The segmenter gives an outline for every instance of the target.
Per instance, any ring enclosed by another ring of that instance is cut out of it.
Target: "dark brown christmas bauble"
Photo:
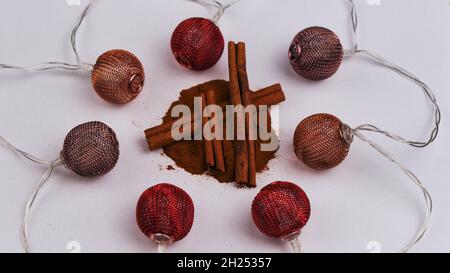
[[[304,164],[314,169],[320,170],[333,168],[341,163],[346,157],[349,151],[350,145],[342,136],[341,131],[342,122],[334,116],[329,114],[315,114],[304,119],[296,128],[293,141],[295,154]]]
[[[95,177],[104,175],[114,168],[119,158],[119,144],[114,131],[104,123],[97,121],[89,122],[77,126],[68,133],[64,141],[63,149],[61,153],[61,157],[67,167],[79,175],[85,177]]]
[[[334,75],[340,66],[343,58],[343,48],[337,35],[330,30],[322,27],[310,27],[299,32],[294,38],[289,49],[289,58],[292,66],[297,74],[307,79],[317,81],[326,79]]]
[[[142,193],[138,201],[136,209],[136,217],[137,223],[140,229],[147,237],[151,238],[156,235],[164,235],[169,237],[173,241],[177,241],[183,239],[189,232],[193,224],[194,216],[194,205],[190,196],[182,189],[171,184],[163,183],[151,187]]]
[[[92,82],[94,89],[100,97],[109,102],[117,104],[125,104],[137,97],[142,90],[144,85],[145,77],[143,66],[137,57],[128,51],[122,50],[111,50],[101,55],[97,60],[92,73]]]
[[[224,38],[219,28],[215,23],[208,19],[195,17],[184,20],[177,26],[172,35],[171,42],[171,49],[178,63],[189,69],[199,71],[208,69],[214,66],[218,62],[222,55],[224,50]]]
[[[311,211],[310,202],[305,192],[298,186],[289,182],[273,182],[261,190],[255,198],[251,207],[253,221],[259,230],[264,234],[270,237],[284,239],[290,236],[294,236],[299,235],[301,229],[305,226],[309,219]]]

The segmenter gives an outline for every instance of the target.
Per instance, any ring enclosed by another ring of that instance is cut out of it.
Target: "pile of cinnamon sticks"
[[[258,106],[263,105],[272,106],[280,103],[285,100],[285,96],[280,85],[276,84],[255,92],[250,91],[246,65],[246,51],[245,44],[241,42],[237,43],[229,42],[228,46],[229,64],[229,100],[217,102],[214,90],[209,90],[200,92],[195,96],[201,98],[202,104],[202,111],[209,105],[218,105],[224,110],[226,106],[231,104],[235,106],[241,105],[245,107],[251,105]],[[237,138],[233,141],[234,157],[234,170],[235,182],[243,186],[256,187],[256,163],[257,145],[255,145],[255,140],[249,138],[251,130],[249,113],[245,111],[245,131],[246,135],[245,140],[237,140]],[[214,117],[214,112],[207,116],[198,117],[193,114],[189,117],[182,117],[183,120],[169,120],[158,126],[146,130],[145,133],[150,150],[155,150],[177,142],[172,138],[171,131],[172,127],[177,121],[183,124],[189,124],[193,135],[195,128],[194,124],[200,123],[203,129],[208,123],[209,119]],[[223,141],[214,138],[211,140],[203,139],[207,170],[211,175],[225,171],[226,166],[223,148]],[[216,130],[219,128],[208,128]]]
[[[150,151],[156,150],[176,142],[172,137],[171,132],[172,126],[178,120],[171,120],[160,125],[147,129],[145,132]],[[264,88],[255,92],[251,92],[250,98],[255,106],[266,105],[270,106],[279,104],[285,100],[285,96],[280,84],[277,84]],[[191,123],[192,130],[194,130],[194,123],[197,117],[193,113],[192,116],[187,118],[183,122],[183,124]],[[225,111],[226,105],[231,104],[230,100],[219,104],[219,105]]]

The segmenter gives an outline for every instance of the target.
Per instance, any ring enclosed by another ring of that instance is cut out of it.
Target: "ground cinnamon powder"
[[[164,153],[170,157],[180,167],[192,174],[200,175],[205,173],[207,169],[204,146],[203,141],[188,140],[190,141],[181,141],[168,145],[163,148]],[[163,122],[167,122],[173,119],[171,115],[172,108],[177,105],[182,104],[188,106],[193,111],[194,107],[193,98],[202,94],[209,90],[214,91],[216,98],[218,104],[226,102],[230,100],[229,89],[229,82],[222,80],[214,80],[190,88],[182,91],[178,100],[173,102],[163,118]],[[223,140],[223,147],[226,169],[226,173],[212,174],[219,182],[234,182],[235,178],[234,171],[234,154],[233,141],[227,140]],[[256,145],[256,171],[261,172],[267,169],[267,164],[275,155],[276,151],[266,152],[261,151],[260,147],[261,141],[255,141]],[[268,121],[270,125],[270,115]],[[224,127],[226,122],[225,120]]]

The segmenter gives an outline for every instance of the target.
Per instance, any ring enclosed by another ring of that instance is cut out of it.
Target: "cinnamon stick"
[[[215,165],[215,161],[214,154],[213,145],[212,141],[205,138],[204,140],[205,154],[206,162],[208,167],[214,167]],[[201,94],[202,108],[201,106],[202,112],[202,133],[208,121],[208,117],[204,116],[203,114],[205,109],[207,105],[207,101],[206,96],[205,94]]]
[[[256,145],[255,141],[250,139],[250,136],[254,135],[253,134],[253,130],[257,130],[257,128],[254,128],[251,124],[249,113],[247,113],[246,116],[247,139],[248,151],[248,180],[249,178],[248,185],[250,187],[255,187],[257,186],[256,179]],[[250,105],[252,103],[251,102],[249,98],[249,93],[245,93],[244,96],[244,101],[249,101]]]
[[[213,150],[215,165],[214,163],[214,171],[219,171],[223,173],[226,171],[225,168],[225,163],[223,149],[223,141],[219,139],[215,138],[212,141],[213,146]],[[210,90],[209,90],[205,93],[206,101],[207,105],[216,105],[216,99],[214,91]],[[218,128],[214,127],[214,132],[220,131],[224,128]],[[214,116],[213,116],[210,118],[218,118]],[[211,173],[213,170],[210,170]]]
[[[239,62],[238,57],[246,57],[241,55],[237,55],[237,47],[234,42],[230,41],[228,45],[229,68],[230,94],[231,100],[234,106],[242,105],[242,100],[238,72],[238,64]],[[236,138],[233,143],[234,147],[235,161],[235,182],[243,185],[248,184],[248,151],[247,142],[244,140],[238,140],[236,135]]]
[[[253,124],[251,124],[251,114],[256,115],[256,113],[252,113],[246,112],[245,115],[246,139],[247,139],[247,156],[248,160],[247,164],[248,178],[248,187],[256,187],[256,161],[255,144],[254,140],[250,139],[253,134]],[[244,43],[240,42],[237,46],[237,56],[238,76],[240,85],[240,89],[244,108],[252,104],[250,97],[250,91],[246,65],[246,51]]]
[[[265,105],[270,106],[278,104],[286,100],[285,94],[284,93],[280,84],[277,84],[273,85],[255,92],[250,92],[249,96],[252,103],[256,106]]]

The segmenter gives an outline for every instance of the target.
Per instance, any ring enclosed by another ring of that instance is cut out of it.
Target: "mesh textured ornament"
[[[386,151],[378,145],[370,140],[362,134],[363,131],[374,132],[380,132],[380,129],[372,125],[364,124],[353,129],[349,126],[341,121],[333,115],[323,113],[313,115],[306,118],[300,122],[295,132],[293,141],[294,145],[294,150],[298,158],[306,165],[314,169],[323,170],[332,168],[340,164],[346,157],[349,151],[350,146],[355,137],[367,143],[399,168],[411,179],[412,183],[418,187],[422,192],[425,199],[426,213],[424,222],[412,240],[406,246],[401,249],[401,252],[406,252],[416,245],[426,232],[428,228],[432,211],[432,201],[431,196],[428,191],[414,173],[399,163]],[[385,135],[395,140],[402,141],[397,136],[384,132]]]
[[[172,35],[171,42],[171,49],[178,63],[189,69],[199,71],[208,69],[214,66],[218,62],[222,55],[224,50],[224,39],[222,33],[215,23],[208,19],[202,18],[189,18],[180,23],[176,28]]]
[[[190,196],[182,189],[171,184],[163,183],[151,187],[142,193],[138,201],[136,209],[136,218],[138,226],[143,233],[157,244],[159,252],[163,252],[164,248],[170,243],[181,240],[190,232],[194,219],[194,205]]]
[[[49,62],[27,67],[22,67],[3,64],[0,64],[0,68],[21,70],[22,71],[41,71],[55,69],[60,69],[72,71],[80,70],[92,73],[91,77],[93,88],[98,95],[106,101],[116,104],[124,104],[130,102],[139,95],[143,88],[145,80],[145,75],[143,67],[139,59],[134,55],[128,51],[119,49],[108,51],[101,55],[98,59],[95,65],[90,64],[82,61],[77,50],[77,43],[76,39],[78,30],[95,0],[91,0],[86,7],[72,32],[71,39],[72,48],[76,58],[77,64],[72,64],[61,62]]]
[[[66,167],[70,169],[80,176],[89,177],[95,177],[104,175],[111,171],[115,166],[119,157],[119,145],[114,131],[104,123],[98,122],[89,122],[80,125],[71,130],[66,136],[61,157]]]
[[[341,43],[337,35],[330,30],[322,27],[310,27],[298,33],[293,40],[289,49],[289,58],[292,66],[297,74],[307,79],[317,81],[326,79],[334,75],[340,66],[341,65],[344,53]]]
[[[294,136],[294,151],[298,158],[306,165],[314,169],[330,169],[340,164],[346,157],[349,151],[350,144],[346,140],[342,138],[341,130],[342,122],[334,116],[329,114],[316,114],[304,119],[296,128]]]
[[[30,246],[28,238],[28,224],[33,205],[41,189],[46,183],[55,169],[59,166],[64,165],[77,174],[84,177],[96,177],[104,175],[111,171],[115,166],[119,157],[119,145],[116,135],[112,129],[104,123],[97,121],[92,121],[77,126],[70,131],[65,138],[63,148],[58,159],[51,161],[42,160],[15,147],[0,136],[0,143],[16,153],[40,165],[46,166],[47,170],[27,203],[22,226],[23,241],[26,252],[30,252]]]
[[[196,17],[190,18],[183,21],[177,26],[172,35],[171,40],[171,50],[177,62],[184,67],[196,71],[206,70],[214,66],[220,59],[224,50],[224,39],[221,31],[217,25],[225,10],[237,2],[237,1],[224,5],[217,1],[211,0],[189,0],[202,5],[215,7],[218,10],[215,16],[211,19]]]
[[[142,90],[144,85],[145,77],[143,66],[137,57],[128,51],[122,50],[111,50],[101,55],[94,66],[92,74],[92,82],[94,89],[100,97],[109,102],[119,104],[123,104],[129,102],[138,96]]]
[[[310,217],[311,209],[309,200],[305,192],[298,186],[289,182],[273,182],[260,191],[253,201],[251,210],[253,220],[257,228],[264,234],[270,237],[281,239],[285,241],[289,241],[295,252],[301,252],[301,248],[298,239],[302,229],[306,224]]]

